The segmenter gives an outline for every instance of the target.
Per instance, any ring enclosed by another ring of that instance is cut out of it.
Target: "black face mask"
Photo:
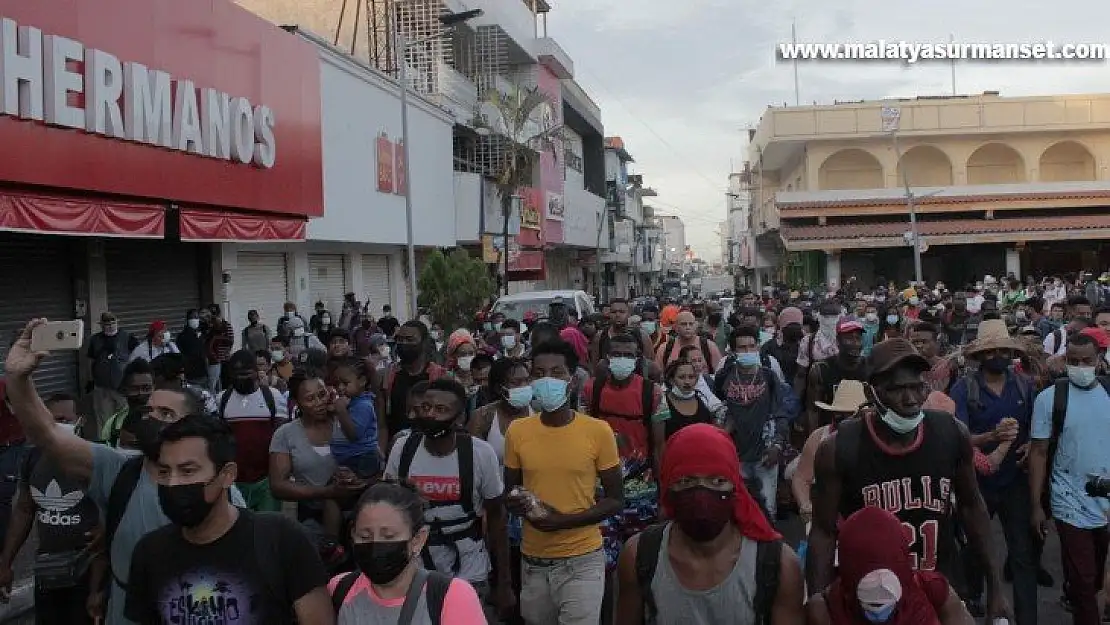
[[[205,496],[205,487],[212,482],[200,482],[172,486],[158,485],[158,496],[161,509],[168,519],[175,525],[186,528],[192,528],[198,526],[207,518],[214,506],[214,502],[208,502]]]
[[[422,353],[422,347],[418,344],[396,344],[396,350],[399,360],[403,363],[411,363],[416,361]]]
[[[135,436],[138,447],[147,458],[154,459],[158,457],[160,450],[160,435],[162,430],[166,425],[160,421],[149,417],[143,417],[134,421],[128,429]]]
[[[455,419],[443,421],[431,418],[419,418],[412,421],[412,428],[417,432],[430,439],[439,439],[445,437],[454,431]]]
[[[782,335],[785,342],[793,343],[800,342],[804,334],[801,324],[790,324],[782,329]]]
[[[150,398],[150,394],[141,394],[137,395],[127,395],[126,398],[128,406],[131,410],[135,410],[145,408],[148,404]]]
[[[992,373],[1003,373],[1008,369],[1012,361],[1008,358],[1002,357],[993,357],[983,361],[982,365],[985,370]]]
[[[244,396],[248,396],[254,393],[258,388],[257,378],[251,377],[235,377],[232,382],[232,389],[237,393]]]
[[[408,539],[400,541],[386,541],[362,543],[354,543],[352,547],[353,558],[358,568],[373,584],[384,585],[394,581],[407,568],[412,556]]]

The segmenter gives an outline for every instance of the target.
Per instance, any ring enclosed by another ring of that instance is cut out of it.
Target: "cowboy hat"
[[[867,402],[863,383],[856,380],[842,380],[836,390],[831,404],[815,401],[814,405],[823,410],[840,413],[855,413],[861,406]]]
[[[979,326],[977,338],[963,349],[963,354],[970,357],[984,351],[997,350],[1007,350],[1025,353],[1027,349],[1022,343],[1012,338],[1004,321],[996,319],[982,321]]]

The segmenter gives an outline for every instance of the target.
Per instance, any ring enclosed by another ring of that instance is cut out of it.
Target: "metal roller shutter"
[[[283,306],[288,297],[288,286],[286,257],[284,253],[238,252],[237,257],[238,265],[233,277],[234,295],[244,319],[247,312],[251,310],[258,310],[262,323],[274,329],[283,312]]]
[[[3,360],[15,332],[20,331],[31,318],[44,317],[54,320],[68,320],[74,317],[74,302],[71,240],[63,237],[26,235],[0,233],[0,292],[9,295],[0,301],[0,376],[4,370]],[[74,352],[55,352],[43,362],[35,376],[36,388],[43,396],[59,392],[75,393],[78,389],[78,354]],[[86,333],[99,330],[86,328]]]
[[[155,320],[164,320],[175,335],[182,329],[187,309],[199,308],[201,304],[200,279],[200,245],[161,240],[153,241],[125,241],[113,240],[105,245],[108,309],[117,316],[121,328],[127,330],[140,340],[144,338],[151,322]]]
[[[362,295],[364,303],[369,305],[369,309],[375,317],[381,314],[382,307],[387,304],[392,305],[391,278],[389,268],[389,257],[382,255],[362,255],[363,289]]]
[[[337,318],[340,313],[346,288],[344,255],[308,254],[311,301],[312,305],[319,301],[323,302],[326,308]]]

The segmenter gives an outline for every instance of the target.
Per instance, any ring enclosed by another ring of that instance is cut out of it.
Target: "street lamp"
[[[406,239],[408,271],[410,284],[408,304],[411,318],[417,318],[417,285],[413,225],[413,209],[411,196],[412,182],[408,177],[411,173],[408,134],[408,90],[405,53],[409,47],[437,39],[444,35],[441,33],[410,42],[405,41],[400,31],[395,29],[394,36],[394,45],[398,55],[398,86],[400,93],[401,116],[402,120],[401,142],[403,146],[403,165],[406,177],[405,204],[407,235]],[[441,15],[439,21],[445,27],[454,26],[483,15],[481,8],[466,11]]]

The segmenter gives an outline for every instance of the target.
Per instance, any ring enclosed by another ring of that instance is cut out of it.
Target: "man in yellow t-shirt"
[[[527,497],[509,495],[509,508],[525,517],[522,551],[522,588],[520,596],[521,615],[529,625],[595,625],[599,622],[606,584],[600,522],[624,509],[622,478],[615,437],[610,427],[604,422],[570,410],[568,385],[578,364],[575,350],[565,341],[557,340],[535,346],[532,353],[533,394],[543,411],[538,415],[514,420],[505,434],[505,479],[508,492],[521,485],[539,501],[529,511]],[[604,495],[597,500],[596,485],[600,478]]]

